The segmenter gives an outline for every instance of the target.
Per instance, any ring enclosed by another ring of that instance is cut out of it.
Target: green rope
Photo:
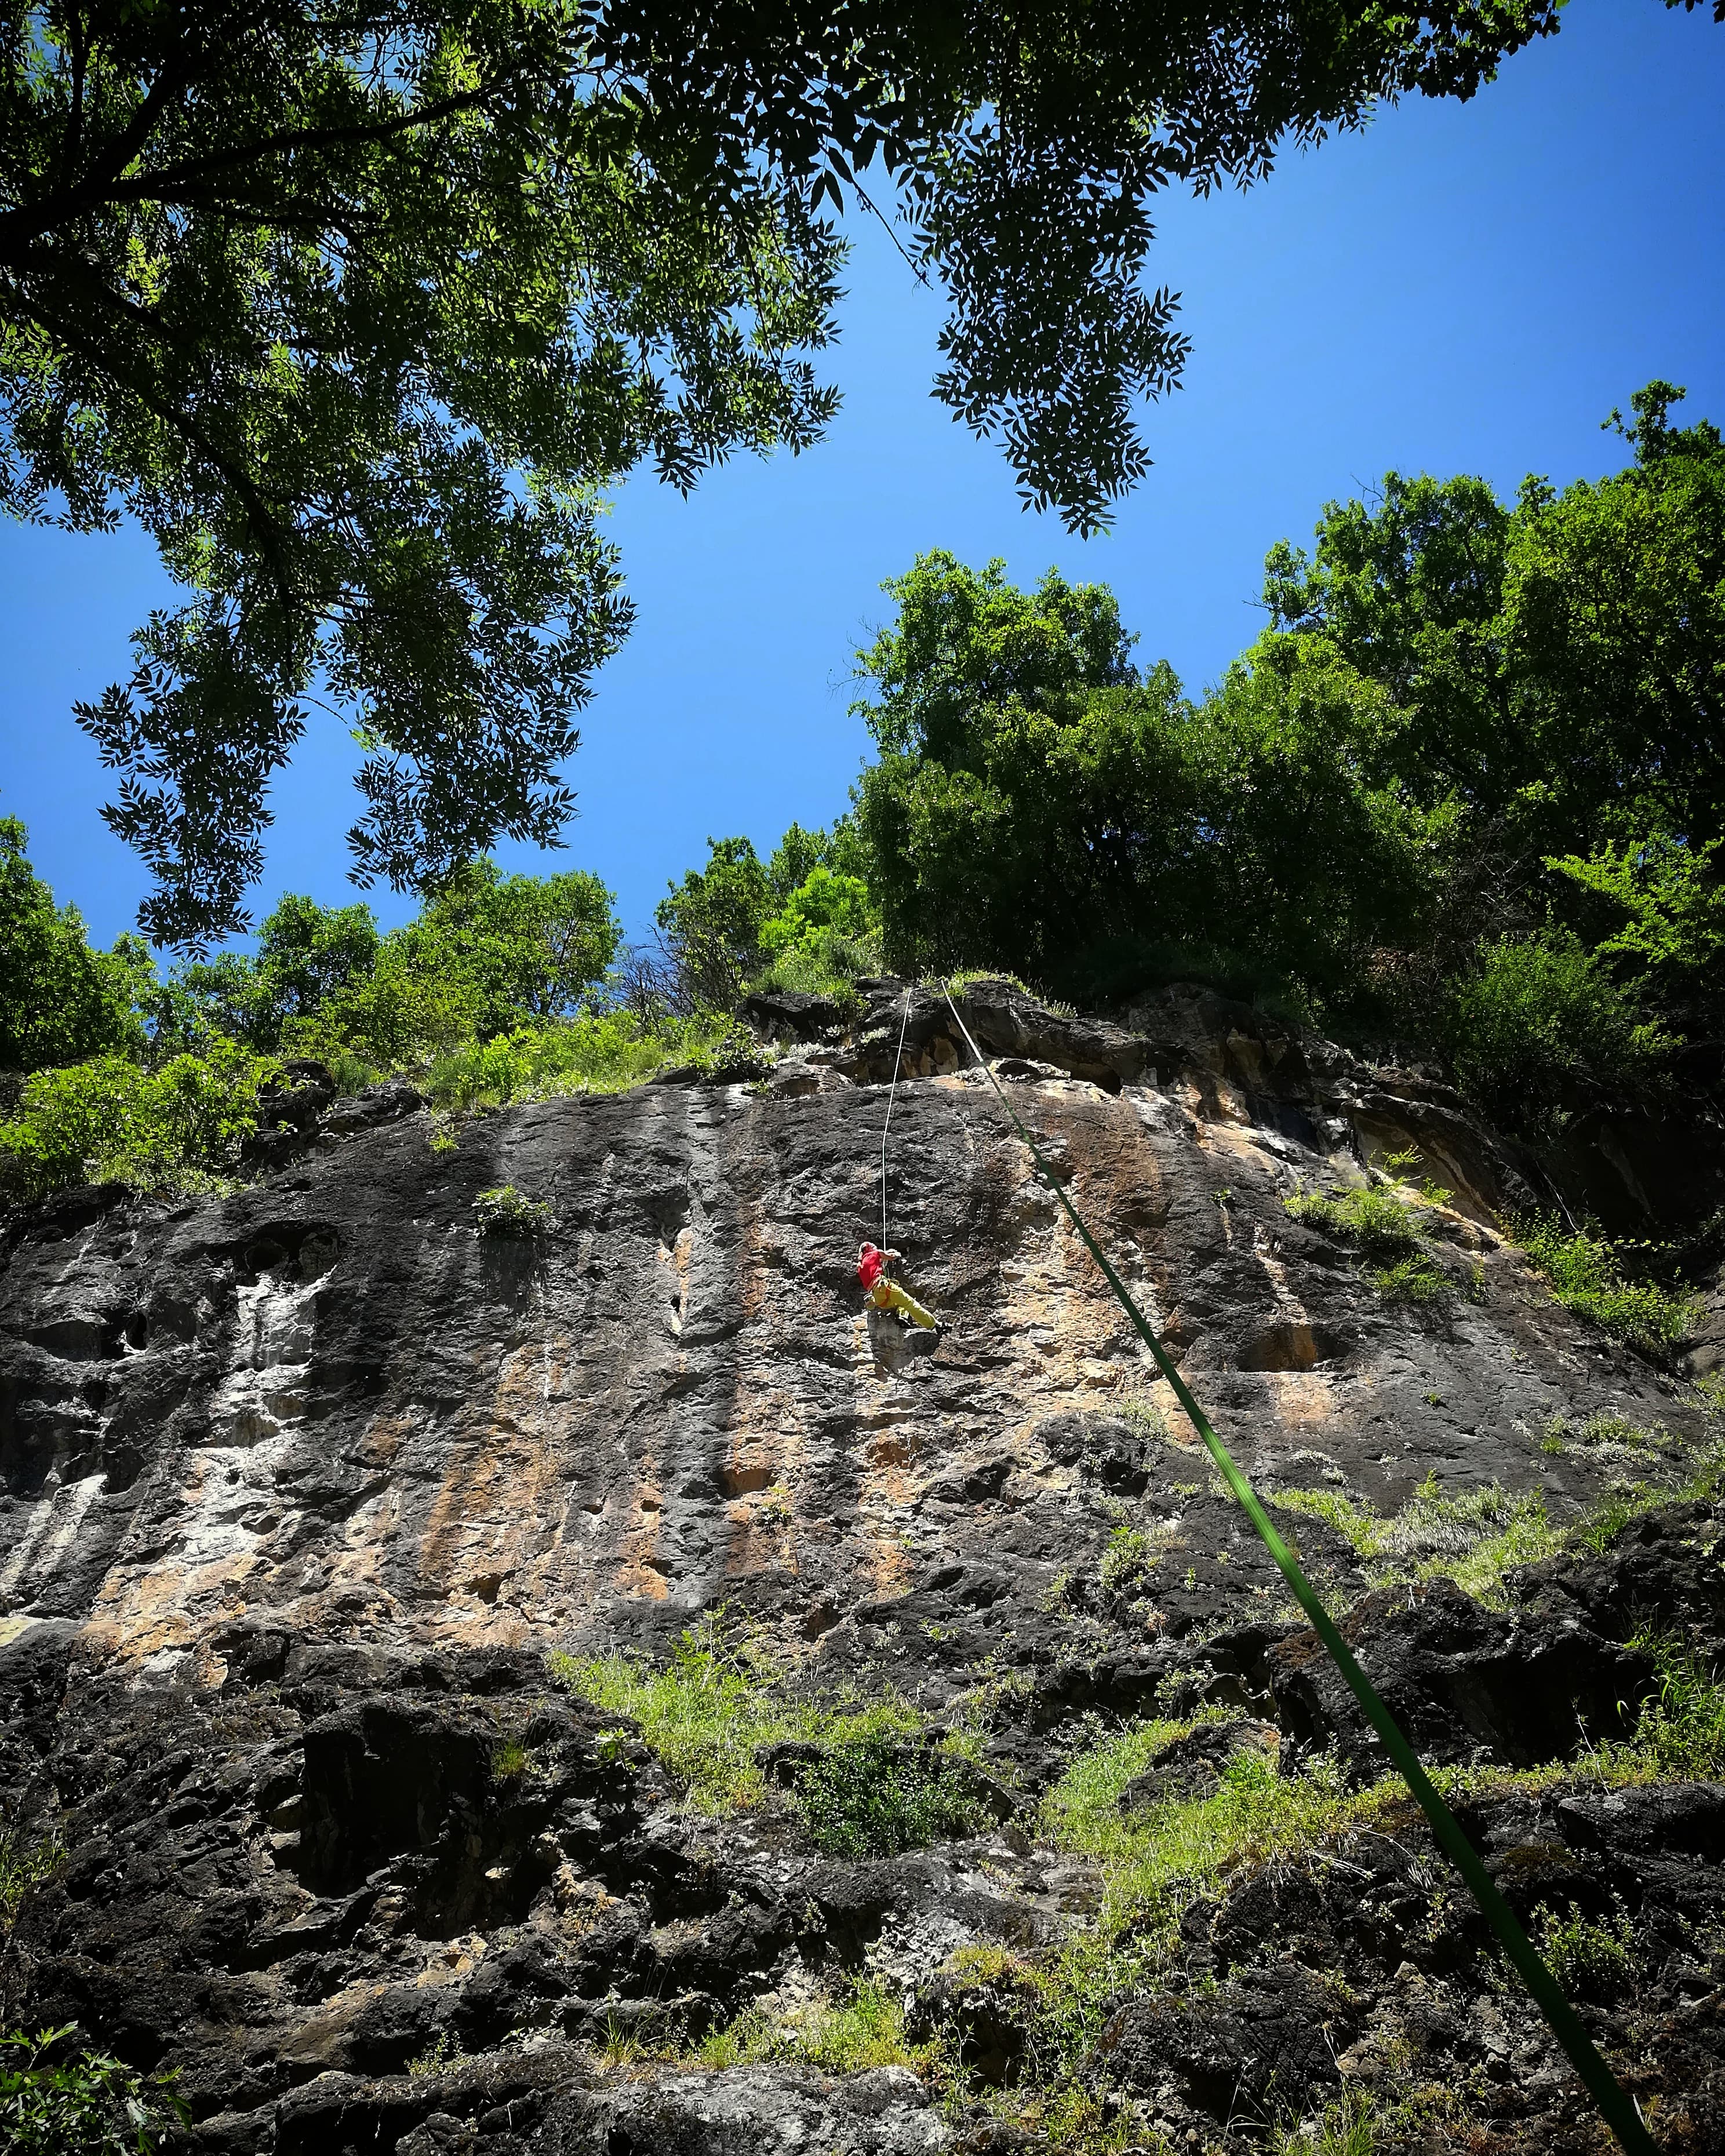
[[[1319,1597],[1130,1294],[1095,1239],[979,1051],[947,988],[952,1014],[1010,1121],[1147,1346],[1235,1498],[1242,1507],[1426,1818],[1439,1844],[1457,1869],[1610,2128],[1630,2156],[1659,2156],[1634,2102],[1615,2077],[1384,1703],[1358,1664]]]

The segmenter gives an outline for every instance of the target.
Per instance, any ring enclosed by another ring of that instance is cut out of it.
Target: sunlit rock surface
[[[409,1092],[282,1134],[270,1179],[225,1201],[167,1209],[75,1192],[12,1223],[0,1348],[0,1675],[8,1815],[64,1845],[61,1870],[26,1903],[3,1965],[10,2022],[73,2020],[140,2066],[178,2066],[207,2149],[567,2150],[921,2149],[993,2145],[899,2066],[835,2081],[809,2067],[617,2072],[591,2046],[670,2009],[690,2035],[870,1956],[916,2001],[963,1942],[1035,1943],[1085,1920],[1095,1888],[1036,1837],[1035,1800],[1086,1731],[1153,1708],[1201,1658],[1188,1694],[1252,1707],[1291,1763],[1321,1744],[1378,1771],[1281,1585],[937,998],[913,997],[888,1152],[887,1234],[947,1329],[938,1348],[860,1307],[855,1249],[881,1229],[881,1132],[903,1006],[888,982],[850,1024],[798,998],[760,999],[749,1015],[782,1056],[752,1083],[658,1085],[477,1116],[445,1147]],[[1113,1026],[1062,1017],[985,982],[960,1007],[1023,1116],[1245,1467],[1265,1491],[1332,1491],[1389,1515],[1435,1474],[1443,1491],[1541,1491],[1554,1520],[1592,1500],[1621,1465],[1606,1447],[1543,1448],[1549,1419],[1623,1418],[1656,1473],[1706,1436],[1692,1392],[1558,1307],[1491,1222],[1543,1195],[1522,1161],[1437,1085],[1383,1071],[1199,991],[1172,991]],[[719,1609],[805,1685],[895,1688],[938,1717],[1007,1681],[989,1754],[1020,1810],[1005,1840],[859,1866],[819,1861],[788,1829],[693,1823],[646,1751],[547,1684],[548,1650],[667,1652],[683,1627]],[[1430,1604],[1363,1619],[1360,1648],[1435,1756],[1527,1763],[1609,1734],[1653,1682],[1628,1608],[1589,1574],[1508,1615]],[[1117,2079],[1146,2131],[1219,2135],[1234,2112],[1301,2102],[1378,2028],[1369,1989],[1322,2043],[1305,1967],[1194,2035],[1208,2008],[1164,1997],[1122,2001]],[[1425,1313],[1385,1303],[1350,1253],[1286,1213],[1296,1189],[1352,1183],[1410,1146],[1450,1198],[1430,1219],[1454,1305]],[[1125,1609],[1077,1594],[1123,1521],[1154,1541],[1153,1584]],[[1370,1584],[1344,1537],[1309,1513],[1288,1523],[1334,1599],[1360,1604]],[[548,1232],[519,1241],[476,1232],[474,1199],[506,1182],[552,1208]],[[1681,1830],[1705,1877],[1725,1847],[1725,1796]],[[490,1762],[505,1739],[531,1745],[534,1775],[500,1786]],[[1271,2017],[1281,2069],[1238,2030]],[[1541,2143],[1568,2100],[1550,2067]],[[1517,1672],[1539,1690],[1538,1715],[1517,1716]],[[407,2075],[439,2045],[457,2067]]]

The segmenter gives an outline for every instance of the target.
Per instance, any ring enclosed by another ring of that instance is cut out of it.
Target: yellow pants
[[[885,1311],[895,1311],[925,1329],[937,1329],[937,1322],[933,1316],[896,1283],[882,1276],[869,1291],[868,1300],[875,1308]]]

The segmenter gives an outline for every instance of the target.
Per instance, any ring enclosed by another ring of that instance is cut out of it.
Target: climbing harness
[[[1327,1609],[1125,1286],[1098,1245],[968,1031],[948,988],[943,990],[955,1022],[1006,1114],[1139,1334],[1238,1502],[1241,1506],[1425,1815],[1437,1842],[1455,1866],[1604,2119],[1629,2156],[1659,2156],[1634,2100],[1616,2080],[1385,1706],[1347,1646]]]
[[[887,1216],[888,1139],[899,1078],[912,991],[907,986],[904,997],[904,1011],[893,1070],[883,1131],[881,1153],[881,1239],[880,1246],[883,1252],[891,1247]]]

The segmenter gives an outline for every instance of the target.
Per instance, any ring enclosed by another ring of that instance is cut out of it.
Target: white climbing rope
[[[883,1132],[881,1152],[881,1249],[883,1252],[889,1248],[887,1191],[888,1166],[887,1147],[911,998],[911,989],[907,986],[904,996],[904,1011],[891,1085]]]

